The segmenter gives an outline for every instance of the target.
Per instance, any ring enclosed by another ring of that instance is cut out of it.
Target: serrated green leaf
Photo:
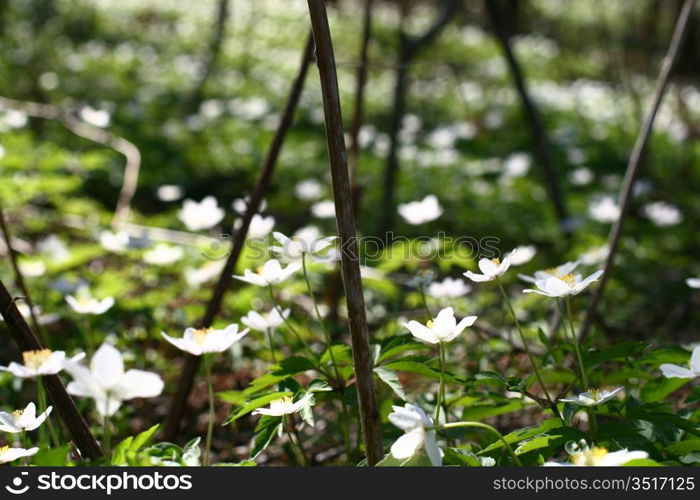
[[[283,418],[263,415],[255,428],[255,434],[254,443],[250,453],[250,458],[253,459],[257,457],[270,443],[276,434],[277,434],[281,431],[283,423]]]
[[[374,371],[381,380],[388,385],[397,396],[401,399],[405,401],[406,400],[406,396],[403,388],[396,372],[387,368],[383,367],[375,367]]]

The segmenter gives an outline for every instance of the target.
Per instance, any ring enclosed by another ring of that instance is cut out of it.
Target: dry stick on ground
[[[208,45],[204,63],[189,97],[185,103],[185,112],[188,114],[196,112],[202,100],[204,89],[209,78],[214,71],[220,54],[229,15],[229,0],[219,0],[216,11],[214,27],[211,38]]]
[[[433,24],[420,37],[412,38],[405,34],[402,27],[399,34],[400,38],[399,58],[394,89],[392,113],[389,128],[389,148],[384,175],[384,203],[381,230],[384,235],[392,229],[394,219],[395,203],[395,187],[400,165],[398,156],[399,142],[399,136],[406,105],[406,94],[408,87],[408,72],[411,63],[420,50],[433,41],[447,24],[461,3],[455,0],[442,0],[440,7],[440,12]]]
[[[33,117],[58,121],[76,135],[115,150],[124,156],[126,161],[123,182],[112,222],[113,227],[117,227],[123,222],[127,220],[130,212],[130,204],[136,190],[141,163],[141,156],[137,147],[129,141],[100,128],[89,124],[79,119],[73,112],[61,109],[51,105],[27,101],[20,101],[0,96],[0,108],[7,108],[19,110]]]
[[[41,381],[36,383],[43,383],[61,419],[68,429],[83,457],[94,459],[100,458],[104,455],[100,446],[90,431],[86,423],[78,411],[74,401],[68,393],[60,378],[56,375],[43,376]],[[0,280],[0,310],[7,324],[10,333],[19,347],[23,351],[39,350],[44,347],[29,327],[21,314],[16,307],[15,302],[2,282]]]
[[[579,342],[585,341],[596,316],[596,311],[613,267],[615,256],[619,246],[619,240],[622,233],[624,221],[633,192],[633,188],[638,174],[645,151],[653,129],[654,122],[670,79],[671,73],[689,26],[689,20],[695,0],[685,0],[676,24],[668,50],[663,60],[649,109],[646,114],[629,159],[618,199],[620,210],[619,216],[611,228],[609,238],[609,249],[599,286],[595,289],[579,334]]]
[[[204,317],[200,323],[199,327],[209,327],[220,310],[224,294],[230,287],[232,280],[232,274],[243,249],[248,231],[252,218],[259,210],[261,202],[270,182],[276,163],[287,133],[292,124],[297,106],[302,92],[307,71],[313,56],[313,40],[309,33],[298,73],[293,83],[285,108],[282,113],[278,127],[269,149],[239,228],[235,235],[232,248],[214,291],[213,295],[208,304]],[[171,440],[176,436],[200,361],[200,357],[188,356],[177,387],[177,392],[173,397],[164,432],[165,439]]]
[[[529,94],[521,67],[512,49],[510,41],[510,31],[506,24],[507,19],[498,7],[496,0],[484,0],[484,5],[488,14],[493,30],[500,45],[512,76],[514,85],[520,98],[524,114],[532,135],[537,156],[541,165],[543,177],[549,196],[554,208],[561,230],[566,234],[570,234],[571,226],[565,201],[558,180],[557,170],[552,156],[549,142],[537,108]]]
[[[47,345],[47,341],[43,331],[41,328],[36,314],[35,305],[31,297],[27,286],[18,264],[17,257],[17,253],[13,246],[13,239],[1,203],[0,204],[0,225],[7,248],[8,253],[15,277],[16,284],[23,294],[24,299],[30,310],[30,316],[34,329],[43,343]]]
[[[320,77],[324,109],[327,143],[328,148],[336,213],[337,228],[341,251],[341,263],[348,313],[359,406],[368,465],[375,465],[383,456],[383,450],[376,396],[373,377],[373,364],[370,351],[368,329],[358,257],[358,250],[346,154],[338,85],[330,30],[324,0],[308,0],[309,11],[316,49],[316,56]]]

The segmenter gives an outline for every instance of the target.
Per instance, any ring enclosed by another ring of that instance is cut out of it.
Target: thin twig
[[[337,228],[341,251],[341,263],[348,313],[359,406],[368,465],[375,465],[383,456],[380,423],[373,377],[373,366],[369,343],[369,336],[358,256],[357,241],[351,196],[337,77],[331,35],[324,0],[308,0],[309,11],[316,49],[316,57],[319,70],[323,100],[327,141],[336,213]]]
[[[625,175],[618,199],[620,210],[619,216],[611,228],[609,236],[609,250],[604,267],[604,272],[597,287],[594,292],[579,333],[579,342],[584,343],[596,316],[596,311],[613,268],[615,256],[617,252],[626,214],[632,197],[634,185],[637,178],[645,151],[653,130],[654,122],[669,82],[672,70],[689,27],[689,21],[694,4],[694,0],[685,0],[677,21],[667,53],[663,60],[650,106],[646,114],[627,165]]]
[[[536,105],[530,97],[522,70],[511,46],[509,30],[505,23],[504,15],[498,7],[496,0],[484,0],[484,5],[489,16],[493,30],[500,45],[512,76],[514,85],[520,98],[524,114],[532,135],[537,156],[541,165],[545,184],[551,201],[555,210],[562,231],[566,234],[570,232],[571,226],[564,198],[559,184],[556,166],[552,157],[550,145]]]
[[[91,459],[96,459],[103,456],[103,451],[80,414],[73,400],[66,389],[58,375],[42,376],[41,383],[45,384],[46,389],[62,420],[68,429],[82,455]],[[13,299],[2,282],[0,280],[0,310],[8,326],[9,331],[17,344],[22,351],[39,350],[43,348],[42,344],[29,327],[16,306]]]
[[[112,149],[123,155],[126,161],[125,165],[123,182],[112,221],[113,226],[117,226],[128,219],[130,211],[130,205],[137,186],[141,162],[141,156],[137,147],[129,141],[112,133],[87,123],[78,118],[74,112],[61,109],[52,105],[27,101],[20,101],[0,96],[0,108],[6,108],[19,110],[30,116],[45,119],[58,121],[76,135]]]
[[[269,149],[239,228],[234,236],[233,245],[201,323],[200,327],[209,327],[220,310],[224,295],[231,285],[233,272],[243,249],[252,218],[259,210],[261,202],[270,182],[276,163],[287,133],[292,124],[297,106],[302,92],[307,71],[313,56],[313,41],[311,35],[308,36],[298,73],[294,81],[284,110],[274,137]],[[179,429],[179,425],[186,405],[187,399],[192,389],[193,383],[199,364],[200,358],[195,356],[188,356],[177,386],[177,392],[173,397],[164,432],[165,439],[173,440]]]
[[[29,308],[31,321],[34,328],[43,344],[47,344],[46,338],[36,315],[35,304],[32,299],[22,273],[18,264],[17,253],[12,244],[13,238],[3,210],[2,204],[0,204],[0,227],[2,231],[4,239],[7,245],[8,253],[15,277],[16,284],[23,294],[25,302]]]

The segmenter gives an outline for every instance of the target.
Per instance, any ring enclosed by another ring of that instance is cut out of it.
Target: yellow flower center
[[[52,356],[52,351],[49,349],[43,349],[41,350],[35,350],[27,351],[23,352],[23,360],[25,367],[33,369],[37,369]]]
[[[569,285],[571,286],[575,284],[575,276],[571,273],[570,273],[560,277],[561,280],[565,282]]]
[[[204,329],[199,329],[195,330],[193,334],[193,341],[199,345],[202,345],[204,342],[206,338],[214,329],[212,328],[202,328]]]
[[[557,268],[555,267],[553,268],[549,268],[544,270],[543,272],[549,275],[551,275],[556,276],[557,272]]]
[[[13,418],[17,420],[17,419],[21,418],[24,412],[24,410],[19,409],[12,412],[12,414]]]
[[[601,390],[593,389],[589,391],[592,397],[596,402],[600,400],[602,395],[602,391]]]
[[[593,448],[576,454],[571,457],[571,461],[576,465],[583,466],[593,466],[600,465],[603,461],[604,457],[608,454],[608,450],[606,448],[598,447]]]
[[[491,259],[491,262],[497,266],[498,266],[502,263],[501,262],[499,258],[495,258]]]
[[[434,320],[432,319],[428,321],[426,325],[427,327],[432,329],[434,326]]]
[[[263,273],[264,265],[259,266],[256,270],[258,275]]]
[[[10,449],[10,445],[0,446],[0,454],[4,454],[6,452]]]

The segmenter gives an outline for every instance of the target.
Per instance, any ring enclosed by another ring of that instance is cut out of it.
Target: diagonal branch
[[[341,249],[341,263],[348,314],[360,414],[368,464],[374,466],[383,456],[380,423],[373,377],[373,364],[370,351],[369,336],[359,264],[356,232],[353,212],[338,85],[331,35],[324,0],[308,0],[309,11],[316,49],[316,56],[320,77],[324,108],[327,141],[336,213],[337,230]]]
[[[231,285],[233,272],[243,249],[252,218],[259,210],[261,202],[270,182],[276,163],[287,133],[293,122],[295,112],[303,89],[305,78],[313,56],[313,40],[310,34],[306,43],[299,69],[290,91],[286,106],[282,113],[279,125],[269,149],[239,228],[235,235],[232,248],[200,325],[202,327],[209,327],[220,310],[224,295]],[[188,356],[177,386],[177,392],[173,397],[164,432],[165,439],[172,440],[177,433],[200,361],[200,357]]]
[[[0,108],[5,108],[19,110],[30,116],[45,119],[58,121],[76,135],[115,150],[125,157],[124,177],[117,204],[112,221],[112,226],[117,227],[129,217],[131,201],[135,193],[137,185],[141,163],[141,156],[137,147],[129,141],[121,137],[80,120],[73,112],[60,109],[52,105],[27,101],[20,101],[0,96]]]
[[[629,159],[618,200],[620,215],[611,228],[609,239],[609,249],[599,286],[595,289],[579,334],[579,341],[584,342],[595,319],[597,308],[612,270],[624,224],[624,219],[629,207],[634,185],[637,178],[643,157],[653,129],[655,119],[670,79],[673,67],[678,55],[689,26],[689,21],[694,4],[694,0],[685,0],[677,21],[668,50],[663,60],[649,109],[646,114]]]
[[[493,30],[500,45],[511,73],[516,90],[520,98],[525,118],[529,125],[537,155],[542,168],[543,179],[562,231],[566,234],[570,234],[571,226],[564,198],[559,184],[556,166],[553,159],[549,142],[539,112],[528,91],[523,72],[511,46],[509,30],[505,23],[504,15],[499,9],[496,0],[484,0],[484,5],[489,16]]]
[[[60,378],[56,375],[42,377],[41,383],[45,384],[48,393],[62,420],[68,429],[82,455],[93,460],[104,456],[103,452],[86,423],[78,411],[74,401],[68,393]],[[29,327],[16,306],[13,299],[2,282],[0,280],[0,310],[9,328],[10,333],[19,347],[22,351],[39,350],[44,347]]]
[[[46,338],[40,326],[35,308],[35,305],[31,297],[23,275],[18,264],[17,253],[13,246],[13,238],[1,204],[0,205],[0,225],[7,247],[8,253],[15,277],[16,284],[23,294],[26,302],[29,308],[30,316],[34,329],[43,343],[46,344]]]

